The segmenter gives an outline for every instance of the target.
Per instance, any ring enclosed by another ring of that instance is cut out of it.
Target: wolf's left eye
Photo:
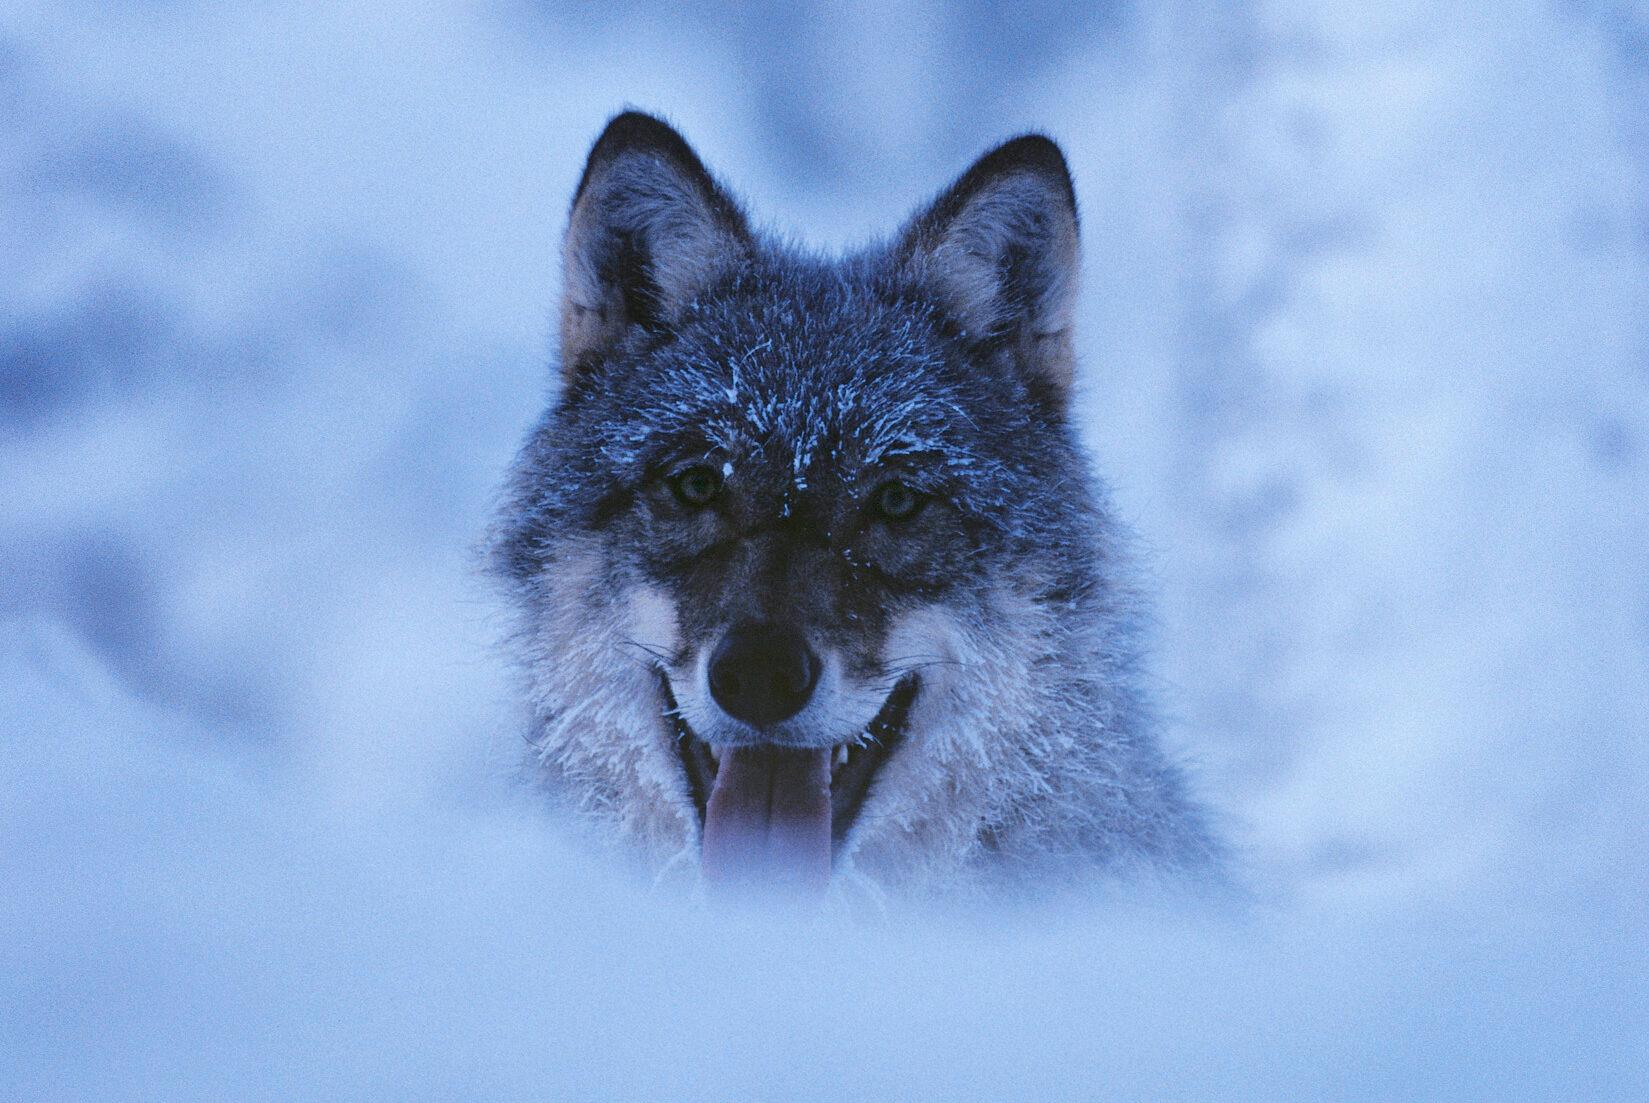
[[[872,508],[882,519],[895,522],[907,520],[915,516],[926,502],[926,496],[901,481],[891,480],[878,487],[872,497]]]
[[[693,508],[700,508],[709,504],[720,494],[723,486],[723,476],[713,469],[703,465],[696,465],[687,468],[672,477],[669,484],[674,495],[681,504]]]

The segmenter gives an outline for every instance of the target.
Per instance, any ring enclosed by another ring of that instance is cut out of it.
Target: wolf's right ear
[[[748,223],[734,201],[717,185],[686,141],[672,127],[649,115],[629,110],[611,120],[592,149],[574,199],[565,240],[561,318],[561,365],[568,378],[601,359],[634,332],[667,329],[678,317],[683,306],[751,250]]]

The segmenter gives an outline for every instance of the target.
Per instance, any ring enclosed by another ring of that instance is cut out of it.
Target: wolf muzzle
[[[707,878],[720,885],[776,885],[804,890],[822,887],[830,878],[832,853],[831,748],[805,749],[761,744],[725,750],[705,810],[702,862]],[[800,631],[772,622],[744,622],[728,630],[711,654],[707,675],[712,696],[728,714],[758,728],[784,721],[804,709],[819,681],[820,661]]]

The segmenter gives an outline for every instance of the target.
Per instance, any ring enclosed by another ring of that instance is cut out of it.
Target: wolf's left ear
[[[565,241],[561,331],[562,371],[570,378],[638,331],[657,331],[673,325],[688,302],[749,252],[751,238],[745,218],[735,202],[714,181],[688,143],[671,127],[651,115],[628,110],[611,120],[593,147],[574,198]]]
[[[933,294],[971,343],[1003,346],[1028,372],[1032,386],[1063,407],[1073,383],[1072,313],[1078,273],[1078,224],[1074,190],[1065,158],[1057,145],[1045,136],[1032,134],[1010,140],[982,157],[951,187],[907,225],[894,248],[903,274]]]

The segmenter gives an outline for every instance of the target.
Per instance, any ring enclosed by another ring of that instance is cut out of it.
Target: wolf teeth
[[[844,743],[836,746],[833,756],[833,766],[838,768],[846,764],[849,754],[849,749],[848,745]]]

